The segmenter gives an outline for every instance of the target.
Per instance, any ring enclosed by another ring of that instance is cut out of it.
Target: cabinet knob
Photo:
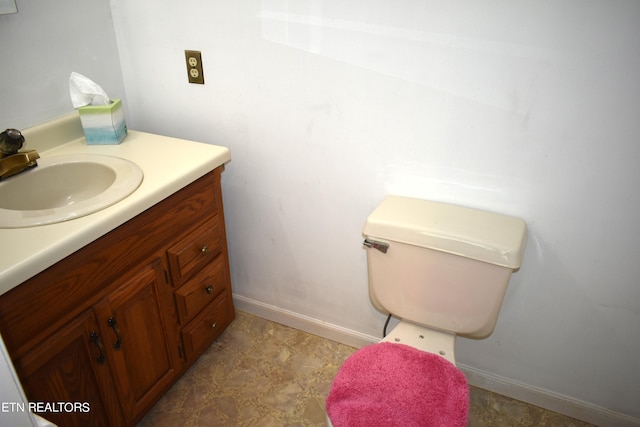
[[[213,286],[207,286],[205,289],[206,293],[208,294],[212,294],[213,290]]]
[[[207,255],[209,252],[209,248],[206,246],[204,246],[201,250],[202,255]]]
[[[217,323],[213,323],[211,326],[213,330],[214,329],[217,327]]]

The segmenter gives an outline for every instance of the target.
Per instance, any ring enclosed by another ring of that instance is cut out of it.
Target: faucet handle
[[[24,137],[20,131],[16,129],[7,129],[0,134],[0,151],[3,157],[15,154],[23,147],[25,141]]]

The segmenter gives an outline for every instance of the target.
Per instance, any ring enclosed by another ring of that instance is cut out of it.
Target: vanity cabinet
[[[0,330],[30,402],[49,402],[61,405],[58,412],[46,411],[41,414],[59,425],[84,426],[89,425],[130,426],[135,424],[232,321],[235,315],[232,300],[220,182],[220,167],[0,297]]]

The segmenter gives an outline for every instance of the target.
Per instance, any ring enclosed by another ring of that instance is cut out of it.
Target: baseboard
[[[347,345],[357,348],[379,341],[379,338],[361,333],[300,314],[238,295],[233,293],[233,300],[236,309],[252,314],[265,319],[269,320],[315,335]]]
[[[546,390],[503,377],[458,363],[459,368],[464,372],[470,385],[480,388],[555,412],[602,427],[640,427],[640,420],[608,409]]]
[[[477,387],[558,413],[602,427],[640,427],[640,419],[635,418],[543,389],[535,387],[461,364],[457,365],[465,374],[470,385]],[[378,337],[364,334],[275,306],[263,303],[234,293],[233,300],[237,309],[278,323],[357,348],[379,341]]]

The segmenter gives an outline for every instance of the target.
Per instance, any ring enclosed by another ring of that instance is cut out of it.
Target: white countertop
[[[120,157],[136,163],[144,172],[143,182],[135,192],[116,204],[92,214],[61,223],[26,228],[10,229],[0,228],[0,239],[2,250],[0,257],[0,295],[8,291],[132,218],[216,168],[231,160],[229,150],[223,147],[129,130],[128,136],[118,145],[88,145],[82,136],[69,142],[49,147],[44,152],[30,144],[27,132],[23,132],[27,138],[27,148],[36,148],[41,156],[81,153],[99,154]],[[40,128],[34,134],[48,134]]]

